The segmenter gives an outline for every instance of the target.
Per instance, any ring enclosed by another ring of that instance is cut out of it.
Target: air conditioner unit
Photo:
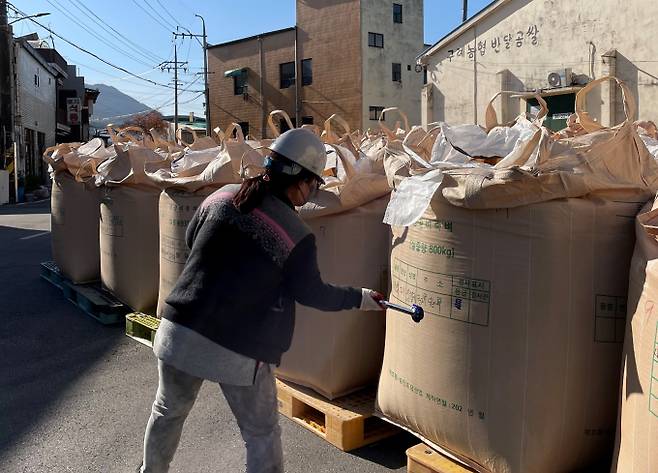
[[[566,87],[572,85],[573,81],[573,74],[571,68],[567,68],[554,71],[550,72],[547,77],[548,85],[553,88]]]

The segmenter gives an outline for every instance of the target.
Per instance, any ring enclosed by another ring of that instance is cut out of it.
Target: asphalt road
[[[72,472],[133,472],[140,462],[143,434],[157,385],[157,366],[152,351],[124,336],[123,327],[103,327],[67,301],[59,290],[39,278],[39,263],[50,260],[49,209],[47,202],[0,208],[0,471],[5,473]],[[244,472],[244,447],[236,424],[217,386],[206,382],[185,427],[181,443],[171,469],[172,473]],[[287,473],[359,472],[364,473],[406,471],[405,449],[419,442],[410,435],[403,434],[350,453],[342,452],[282,416],[283,442]]]

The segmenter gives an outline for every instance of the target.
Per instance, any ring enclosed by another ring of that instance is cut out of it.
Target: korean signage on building
[[[81,106],[81,102],[79,98],[66,98],[67,114],[67,121],[69,125],[80,125]]]

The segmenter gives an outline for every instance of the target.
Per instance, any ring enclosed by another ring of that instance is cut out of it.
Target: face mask
[[[320,186],[320,182],[314,179],[312,182],[306,181],[306,184],[309,189],[309,193],[308,198],[307,200],[314,197],[318,194],[318,191]]]
[[[297,183],[297,188],[299,192],[300,197],[302,197],[303,201],[307,202],[316,195],[318,190],[318,186],[315,181],[313,182],[305,181],[301,181]]]

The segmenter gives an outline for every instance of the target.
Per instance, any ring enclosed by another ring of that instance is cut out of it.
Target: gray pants
[[[283,473],[283,458],[277,408],[276,388],[273,374],[270,365],[262,364],[257,371],[254,386],[238,386],[219,383],[220,387],[236,419],[247,450],[247,473]],[[193,406],[203,382],[202,378],[197,378],[159,361],[159,386],[145,433],[142,473],[163,473],[167,472],[179,443],[184,423]]]

